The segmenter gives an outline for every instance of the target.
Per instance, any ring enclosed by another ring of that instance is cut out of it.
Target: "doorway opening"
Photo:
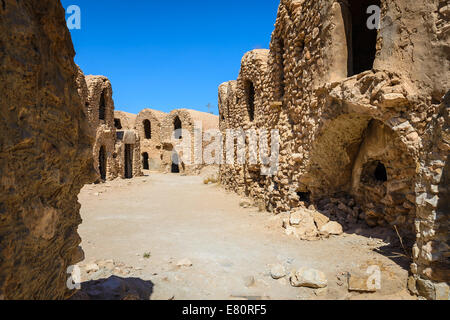
[[[125,147],[125,179],[129,179],[133,178],[133,164],[132,166],[133,158],[133,146],[129,144],[126,144]]]
[[[106,180],[107,170],[107,165],[106,150],[105,146],[101,146],[99,153],[99,168],[100,176],[101,180],[105,181]]]
[[[145,170],[149,170],[149,156],[147,152],[146,152],[142,154],[143,164],[143,169]]]
[[[172,156],[172,160],[171,173],[180,173],[180,160],[179,156],[177,152],[173,152]]]

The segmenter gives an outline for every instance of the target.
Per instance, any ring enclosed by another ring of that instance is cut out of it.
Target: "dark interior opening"
[[[386,182],[387,180],[387,173],[386,168],[383,163],[379,162],[375,170],[374,177],[377,181]]]
[[[299,196],[299,201],[304,202],[307,204],[309,204],[311,200],[311,193],[309,192],[297,192],[298,198]]]
[[[134,178],[133,177],[133,168],[132,164],[133,160],[133,150],[132,145],[128,144],[126,144],[125,147],[125,178],[128,179]]]
[[[147,152],[146,152],[142,154],[143,164],[143,169],[145,170],[149,170],[149,156]]]
[[[387,171],[385,166],[382,162],[378,161],[374,161],[367,163],[363,168],[363,169],[361,177],[361,181],[365,183],[382,183],[387,181],[388,180],[388,176]]]
[[[151,122],[148,120],[144,120],[143,123],[145,134],[145,138],[147,139],[151,139]]]
[[[178,154],[175,151],[172,155],[172,162],[171,173],[180,173],[180,169],[179,164],[180,163]]]
[[[255,104],[255,90],[253,82],[249,80],[245,80],[245,92],[247,100],[247,105],[250,122],[254,120]]]
[[[372,5],[382,6],[380,0],[348,0],[350,15],[346,24],[348,49],[349,53],[348,70],[348,76],[359,74],[365,71],[373,69],[374,62],[376,54],[377,33],[377,29],[370,30],[366,24],[370,16],[367,12],[367,8]]]
[[[122,129],[121,120],[119,119],[114,119],[114,124],[116,129],[120,130]]]
[[[101,98],[100,96],[99,113],[99,119],[101,120],[105,120],[106,112],[106,106],[105,91],[102,91]]]
[[[182,123],[179,117],[177,115],[174,120],[174,130],[182,130]],[[175,134],[175,139],[182,139],[182,133],[180,132],[176,133]]]
[[[106,150],[105,146],[101,146],[99,153],[99,169],[101,180],[106,180],[106,171],[107,165],[106,154]]]

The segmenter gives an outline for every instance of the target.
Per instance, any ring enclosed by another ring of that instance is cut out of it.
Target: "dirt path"
[[[370,249],[378,240],[356,235],[347,235],[314,242],[301,241],[284,234],[279,217],[266,213],[259,213],[257,208],[244,209],[239,206],[240,198],[223,190],[217,185],[203,185],[201,177],[188,177],[152,173],[150,176],[128,180],[118,180],[104,184],[86,186],[80,195],[83,223],[79,229],[87,259],[81,264],[82,270],[95,261],[101,270],[94,268],[89,275],[83,272],[83,281],[105,279],[115,275],[122,279],[113,282],[111,291],[123,286],[120,282],[130,278],[149,288],[149,299],[230,299],[243,297],[253,299],[412,299],[406,290],[407,272],[392,260]],[[270,275],[271,265],[282,264],[289,271],[304,267],[314,268],[326,273],[329,288],[325,291],[294,287],[289,284],[289,277],[275,281]],[[374,294],[349,293],[343,274],[361,272],[374,263],[382,269],[382,288]],[[193,266],[178,267],[177,263],[183,259],[188,259]]]

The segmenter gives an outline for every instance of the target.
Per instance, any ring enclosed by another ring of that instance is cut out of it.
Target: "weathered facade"
[[[201,169],[208,164],[203,161],[203,153],[205,149],[213,140],[204,139],[204,132],[213,129],[218,130],[219,126],[219,118],[211,114],[188,109],[178,109],[173,111],[163,119],[161,128],[162,144],[162,164],[164,172],[181,173],[191,175],[199,174]],[[185,155],[190,163],[188,164],[183,161],[185,157],[182,150],[175,151],[176,140],[180,141],[179,145],[186,143],[190,148],[190,155]]]
[[[135,123],[135,127],[141,138],[141,153],[142,167],[144,170],[161,171],[163,170],[162,165],[162,133],[161,126],[164,119],[167,115],[166,113],[160,111],[149,109],[143,109],[137,116]]]
[[[449,121],[450,70],[448,22],[450,13],[445,1],[429,0],[417,2],[394,1],[303,1],[283,0],[280,5],[269,51],[252,51],[244,56],[238,80],[222,84],[219,88],[220,129],[224,132],[230,128],[278,130],[280,135],[280,151],[278,171],[274,176],[262,176],[258,166],[238,165],[221,165],[221,182],[227,187],[264,203],[267,209],[277,213],[312,205],[343,225],[361,220],[372,226],[397,227],[408,244],[412,255],[410,290],[430,299],[448,298],[449,267],[448,230],[448,157],[450,148]],[[381,29],[368,29],[366,10],[371,4],[381,7]]]
[[[119,111],[115,111],[112,86],[110,81],[105,76],[85,76],[87,91],[87,97],[85,105],[89,120],[91,133],[95,138],[93,150],[94,168],[97,172],[97,182],[121,178],[126,179],[142,175],[140,157],[140,137],[134,129],[135,116]],[[78,82],[80,96],[83,97],[84,91],[84,85],[81,79]]]
[[[93,181],[94,177],[92,162],[92,139],[83,105],[87,92],[85,86],[78,86],[83,77],[74,62],[75,53],[65,19],[65,10],[58,0],[29,0],[23,1],[3,0],[0,9],[0,90],[1,94],[0,105],[0,240],[0,299],[63,299],[70,295],[66,284],[68,279],[67,268],[83,260],[83,252],[79,246],[81,240],[76,230],[81,222],[77,197],[82,186]]]

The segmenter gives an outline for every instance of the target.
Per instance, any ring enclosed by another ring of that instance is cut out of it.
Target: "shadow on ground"
[[[149,300],[153,292],[154,285],[151,281],[147,281],[137,278],[122,278],[115,276],[111,276],[110,278],[86,282],[82,283],[81,288],[70,300]]]

